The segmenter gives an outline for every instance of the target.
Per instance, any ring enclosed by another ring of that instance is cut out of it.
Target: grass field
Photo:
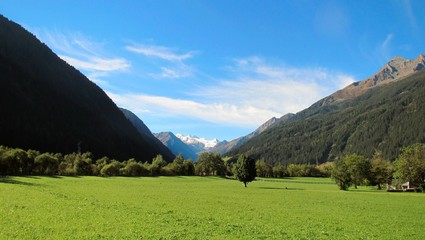
[[[341,191],[328,179],[300,178],[270,181],[256,181],[249,184],[247,189],[238,181],[209,177],[179,177],[137,178],[113,177],[108,178],[94,177],[16,177],[0,179],[0,239],[425,239],[425,193],[389,193],[368,188],[361,188],[357,190]]]

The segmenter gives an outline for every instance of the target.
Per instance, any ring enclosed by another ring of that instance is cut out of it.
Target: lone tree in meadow
[[[243,154],[241,155],[240,155],[235,166],[235,174],[238,180],[244,183],[244,186],[247,187],[247,183],[252,181],[255,179],[256,175],[256,167],[255,160]]]

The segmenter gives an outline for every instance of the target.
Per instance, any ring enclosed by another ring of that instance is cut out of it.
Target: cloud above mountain
[[[175,98],[157,95],[149,95],[131,92],[122,94],[108,92],[108,94],[117,104],[141,113],[145,116],[150,115],[157,117],[172,118],[185,118],[196,119],[231,126],[239,126],[256,127],[272,117],[279,117],[289,112],[295,113],[307,107],[319,99],[334,91],[355,81],[353,77],[342,73],[334,72],[320,68],[299,68],[267,63],[263,58],[257,57],[233,60],[234,64],[226,67],[229,77],[225,79],[218,79],[212,84],[199,85],[187,91],[185,98]]]

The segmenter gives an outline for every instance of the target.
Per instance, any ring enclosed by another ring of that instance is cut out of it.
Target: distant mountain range
[[[374,75],[367,79],[355,83],[320,100],[308,108],[292,116],[288,120],[276,124],[237,147],[230,150],[227,155],[236,156],[242,153],[247,154],[257,159],[263,158],[270,163],[319,163],[335,159],[346,153],[358,153],[370,158],[377,151],[381,152],[387,159],[394,160],[402,147],[417,143],[425,143],[425,125],[423,121],[425,114],[425,70],[425,58],[422,54],[413,60],[395,57]]]
[[[101,89],[73,67],[61,59],[29,32],[17,24],[0,15],[0,84],[3,90],[0,96],[1,109],[0,124],[0,145],[18,148],[39,150],[43,152],[68,153],[80,151],[84,152],[90,151],[98,158],[105,156],[119,160],[126,160],[134,157],[140,161],[151,161],[157,154],[161,154],[170,162],[173,158],[173,154],[161,147],[146,135],[140,134],[113,102]]]
[[[191,145],[184,142],[179,138],[171,132],[163,132],[159,133],[154,133],[154,136],[158,139],[166,146],[176,155],[181,154],[185,159],[189,159],[189,158],[195,161],[198,159],[198,150],[191,146]]]
[[[211,152],[223,154],[235,147],[239,146],[250,139],[256,136],[278,123],[286,121],[290,119],[294,114],[287,114],[279,118],[272,118],[263,124],[254,131],[246,136],[240,137],[231,141],[220,141],[217,139],[208,140],[208,139],[197,137],[198,136],[175,134],[175,135],[171,132],[164,132],[153,134],[157,138],[166,146],[176,155],[181,154],[186,158],[190,158],[196,161],[200,153],[205,152]]]

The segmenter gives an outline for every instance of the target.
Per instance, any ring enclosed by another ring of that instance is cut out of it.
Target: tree
[[[195,174],[195,167],[192,160],[190,159],[185,159],[183,163],[184,175],[191,176]]]
[[[112,160],[111,163],[105,165],[100,171],[101,176],[115,176],[119,175],[120,171],[121,166],[122,168],[122,163],[119,162],[115,160]]]
[[[332,177],[335,181],[339,187],[340,190],[348,190],[352,183],[352,180],[351,175],[349,171],[349,168],[345,162],[341,159],[337,159],[334,166],[332,170]]]
[[[183,167],[184,161],[184,157],[181,155],[183,154],[178,154],[172,163],[168,164],[167,166],[172,174],[175,175],[184,175],[184,165]]]
[[[202,153],[201,153],[198,159],[195,170],[198,175],[223,175],[225,172],[225,166],[220,154],[216,153],[208,152],[204,152]]]
[[[387,183],[391,182],[392,175],[393,171],[393,167],[390,161],[384,159],[381,153],[377,151],[374,155],[371,162],[371,176],[370,180],[371,184],[376,185],[377,185],[378,190],[379,190],[383,189],[381,185]]]
[[[265,159],[261,159],[256,161],[256,166],[257,176],[262,177],[271,177],[273,175],[273,171],[272,166],[268,165],[264,160]]]
[[[281,178],[286,176],[287,175],[287,171],[285,166],[280,163],[279,163],[273,167],[273,176],[277,178]]]
[[[402,149],[401,153],[394,163],[395,172],[394,177],[400,180],[405,181],[409,181],[412,185],[420,187],[423,190],[425,190],[425,144],[414,144],[416,145],[409,146]]]
[[[251,158],[246,155],[242,154],[243,155],[240,155],[235,166],[235,174],[238,180],[244,183],[244,186],[247,187],[247,183],[248,183],[254,180],[256,176],[256,169],[255,160]]]
[[[53,154],[49,153],[43,153],[35,158],[34,160],[35,168],[35,172],[42,175],[55,175],[58,169],[59,163],[58,157]]]
[[[347,166],[352,178],[352,182],[357,190],[357,186],[362,184],[365,179],[369,179],[370,177],[370,167],[371,169],[370,161],[364,157],[357,154],[350,154],[345,156],[343,160]]]
[[[143,168],[139,163],[137,163],[135,159],[131,159],[127,161],[127,163],[124,168],[121,168],[120,170],[123,176],[131,176],[133,177],[142,175],[144,169]]]
[[[151,174],[152,176],[156,176],[160,174],[161,169],[167,165],[166,161],[163,159],[162,155],[157,155],[153,160],[151,166],[150,165]]]

